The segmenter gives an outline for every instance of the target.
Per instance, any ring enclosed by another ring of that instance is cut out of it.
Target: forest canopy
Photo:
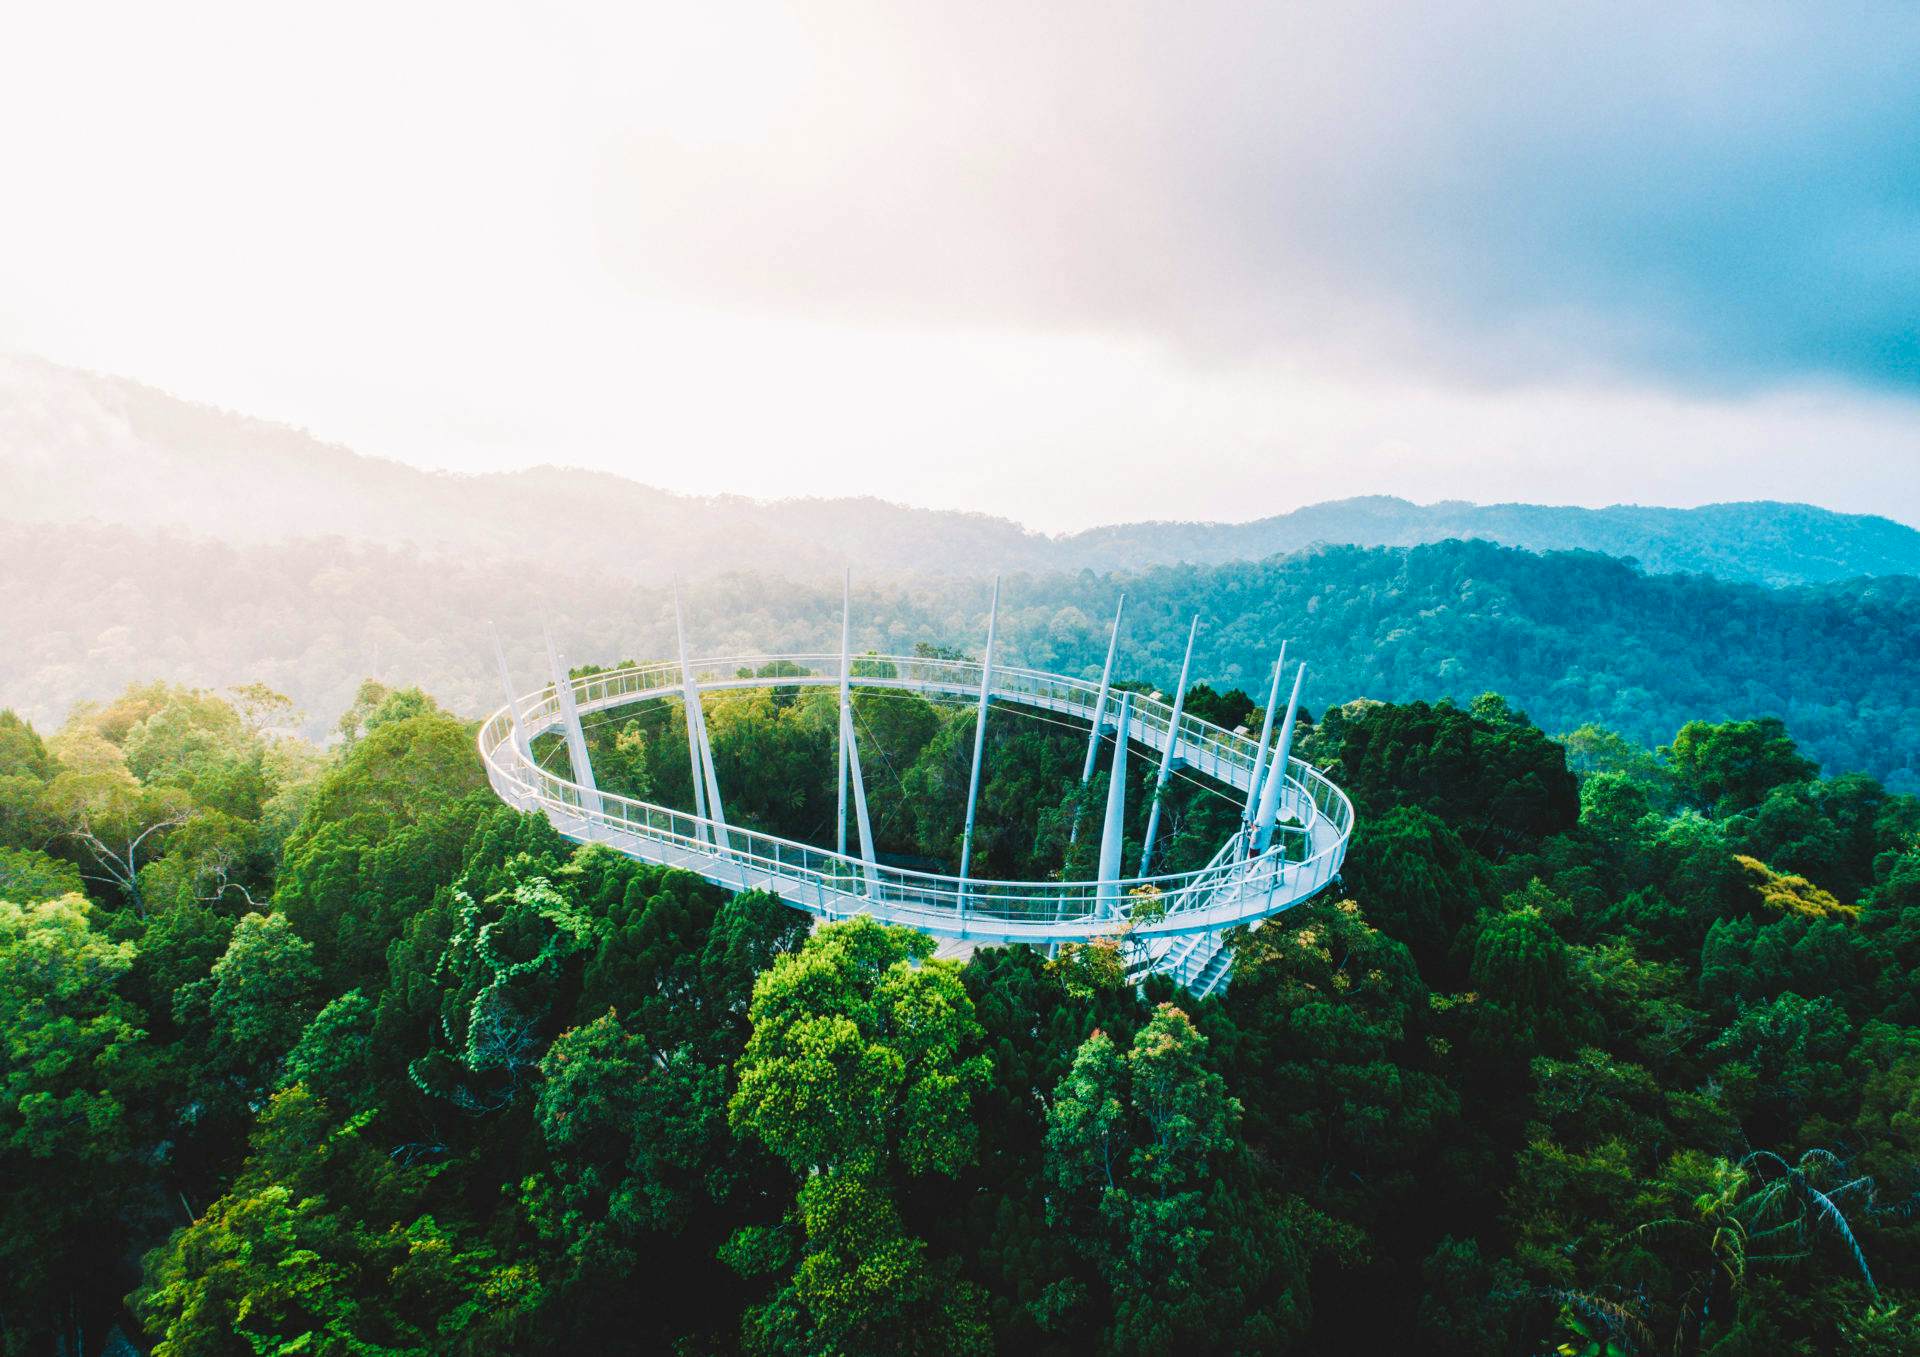
[[[1235,940],[1232,985],[1205,1001],[1129,972],[1125,938],[1046,954],[1014,946],[937,960],[926,937],[861,919],[819,928],[781,902],[569,842],[486,791],[467,724],[420,691],[365,684],[325,750],[285,733],[283,698],[145,683],[48,731],[0,714],[0,1278],[0,1347],[12,1354],[93,1345],[116,1324],[166,1357],[273,1352],[1199,1353],[1204,1352],[1909,1352],[1919,1343],[1920,803],[1862,774],[1823,775],[1776,719],[1679,722],[1651,749],[1591,723],[1558,742],[1503,697],[1439,704],[1348,701],[1316,714],[1297,749],[1351,789],[1361,823],[1338,889]],[[830,828],[831,715],[808,690],[771,688],[710,698],[716,755],[743,817],[813,836]],[[1065,845],[1032,832],[1073,812],[1078,738],[1007,715],[989,743],[984,852],[1003,870],[1070,871]],[[944,777],[971,713],[859,695],[861,736],[898,779],[876,779],[876,812],[890,852],[951,852]],[[597,725],[593,753],[605,780],[672,802],[691,792],[669,702]],[[1191,700],[1257,720],[1257,698],[1214,684]]]

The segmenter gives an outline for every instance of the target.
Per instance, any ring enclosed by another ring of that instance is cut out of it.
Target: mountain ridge
[[[1448,500],[1422,505],[1388,494],[1330,500],[1243,522],[1146,520],[1049,535],[983,512],[915,508],[869,496],[760,499],[742,495],[682,496],[614,472],[552,464],[486,474],[428,470],[324,440],[292,426],[179,398],[138,382],[16,356],[0,359],[0,519],[18,522],[94,522],[181,531],[238,544],[328,536],[509,559],[556,560],[638,581],[747,568],[813,578],[841,569],[971,578],[997,571],[1065,572],[1256,560],[1317,545],[1402,546],[1475,538],[1532,550],[1590,550],[1634,560],[1653,573],[1698,573],[1763,584],[1821,583],[1863,575],[1920,574],[1920,531],[1894,520],[1784,501],[1729,501],[1691,508],[1617,503],[1603,508]]]

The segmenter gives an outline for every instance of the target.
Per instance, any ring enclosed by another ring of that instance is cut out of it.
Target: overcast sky
[[[302,425],[368,453],[475,471],[554,462],[609,468],[677,491],[854,494],[1001,513],[1050,530],[1142,517],[1249,518],[1344,494],[1587,503],[1786,498],[1920,519],[1920,5],[1418,5],[832,4],[789,7],[727,5],[8,5],[0,27],[0,347],[132,376],[185,396]]]

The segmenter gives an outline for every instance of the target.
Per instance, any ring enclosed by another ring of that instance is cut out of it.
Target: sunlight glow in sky
[[[1596,5],[1587,13],[1467,5],[647,6],[101,6],[13,6],[0,21],[0,347],[142,379],[186,397],[297,424],[371,454],[466,471],[566,462],[692,493],[855,494],[1002,514],[1050,530],[1147,517],[1247,519],[1346,494],[1581,503],[1799,499],[1920,522],[1920,23],[1915,7]]]

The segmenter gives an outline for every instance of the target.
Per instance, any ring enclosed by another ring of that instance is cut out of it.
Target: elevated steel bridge
[[[1269,742],[1280,685],[1277,663],[1265,730],[1258,739],[1199,720],[1181,709],[1186,674],[1172,702],[1110,689],[1111,659],[1100,683],[993,662],[991,639],[984,661],[841,653],[722,656],[662,661],[570,677],[549,647],[556,682],[515,697],[481,725],[477,743],[493,790],[511,806],[543,814],[567,839],[605,845],[639,860],[686,869],[730,890],[763,889],[824,920],[863,914],[971,945],[1026,943],[1044,947],[1124,935],[1137,961],[1204,995],[1225,985],[1230,962],[1221,931],[1271,917],[1317,895],[1340,871],[1354,818],[1350,801],[1330,780],[1289,753],[1299,682],[1278,737]],[[1246,807],[1241,826],[1202,868],[1179,873],[1124,875],[1118,864],[1124,776],[1112,778],[1097,881],[1002,881],[971,878],[966,870],[978,776],[978,739],[962,871],[949,876],[879,863],[873,850],[849,698],[853,689],[896,690],[979,702],[981,726],[993,705],[1057,714],[1084,722],[1089,733],[1088,777],[1102,749],[1122,765],[1131,746],[1159,755],[1153,822],[1158,820],[1158,791],[1182,767],[1241,793]],[[832,851],[727,823],[699,700],[703,693],[760,688],[833,687],[841,692],[841,851]],[[601,791],[593,780],[581,720],[582,716],[659,697],[687,702],[689,748],[698,805],[693,813]],[[566,738],[571,777],[541,767],[531,753],[534,739],[551,731]],[[860,851],[845,852],[849,771],[860,833]]]

